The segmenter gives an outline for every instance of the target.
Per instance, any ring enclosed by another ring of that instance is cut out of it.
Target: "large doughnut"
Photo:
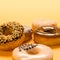
[[[32,29],[34,32],[34,41],[37,43],[49,45],[53,45],[60,44],[60,29],[57,25],[57,22],[52,20],[37,20],[33,22],[32,25]]]
[[[20,45],[25,39],[25,35],[23,34],[24,30],[23,26],[21,24],[14,22],[9,22],[0,26],[0,50],[10,50]]]
[[[40,44],[26,44],[21,46],[20,46],[14,49],[12,55],[12,60],[53,60],[53,54],[51,48],[50,48],[47,46]]]

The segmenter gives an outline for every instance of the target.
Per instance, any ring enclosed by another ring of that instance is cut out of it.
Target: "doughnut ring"
[[[24,40],[24,36],[23,33],[24,29],[22,25],[18,23],[14,22],[9,22],[9,23],[1,25],[0,28],[0,50],[10,50],[16,47],[21,44]]]
[[[50,48],[47,46],[40,44],[23,44],[23,45],[18,47],[13,50],[12,57],[13,60],[53,60],[53,56],[51,48]]]

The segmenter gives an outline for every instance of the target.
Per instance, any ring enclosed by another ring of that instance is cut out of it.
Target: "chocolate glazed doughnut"
[[[57,23],[55,21],[51,20],[38,20],[39,23],[35,23],[37,22],[33,23],[33,28],[32,28],[34,32],[34,41],[37,43],[48,45],[53,45],[60,44],[60,28],[58,28]]]
[[[25,39],[25,35],[23,34],[24,30],[24,28],[21,24],[14,22],[9,22],[9,23],[1,25],[0,28],[0,50],[10,50],[20,45]]]

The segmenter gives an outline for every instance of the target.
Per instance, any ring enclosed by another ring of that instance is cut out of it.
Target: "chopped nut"
[[[5,43],[18,40],[18,38],[20,38],[23,34],[24,29],[23,26],[18,23],[14,22],[9,22],[9,23],[1,25],[0,28],[0,45],[2,43],[6,44]]]

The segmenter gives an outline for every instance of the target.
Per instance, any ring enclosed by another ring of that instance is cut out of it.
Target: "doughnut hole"
[[[35,55],[40,53],[40,49],[39,49],[35,47],[35,48],[30,49],[26,52],[31,55]]]
[[[3,29],[3,32],[2,33],[7,36],[7,35],[11,35],[12,33],[12,29],[9,28],[5,26],[6,27],[1,28]]]

